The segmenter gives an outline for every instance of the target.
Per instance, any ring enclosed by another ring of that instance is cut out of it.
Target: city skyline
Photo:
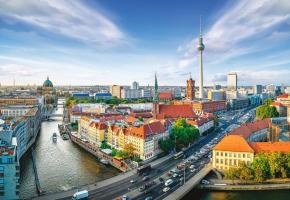
[[[194,80],[199,84],[199,71],[197,46],[199,34],[199,16],[203,15],[203,35],[206,48],[204,55],[204,86],[210,86],[216,83],[226,85],[226,77],[229,72],[237,72],[239,79],[239,85],[270,84],[289,84],[290,70],[290,62],[288,57],[290,40],[290,3],[286,1],[238,1],[232,2],[220,1],[181,1],[147,1],[139,2],[128,0],[121,4],[117,4],[112,1],[41,1],[31,0],[23,1],[1,1],[0,12],[1,17],[0,42],[1,49],[0,62],[1,85],[13,85],[14,78],[17,85],[34,84],[41,85],[47,74],[56,85],[107,85],[114,84],[129,85],[134,81],[138,81],[141,85],[154,84],[154,71],[158,73],[158,81],[160,85],[172,85],[185,86],[190,71]]]

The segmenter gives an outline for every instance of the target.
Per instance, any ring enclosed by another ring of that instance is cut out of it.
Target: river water
[[[185,200],[260,200],[289,200],[290,198],[290,191],[288,190],[284,190],[264,191],[248,191],[228,192],[219,191],[217,192],[209,192],[194,190],[192,190],[187,196],[182,199]]]
[[[62,121],[62,119],[56,117],[54,121],[48,121],[42,122],[40,134],[35,145],[35,152],[36,164],[38,171],[41,187],[48,193],[68,190],[83,185],[89,184],[115,176],[120,172],[116,169],[109,166],[105,166],[97,161],[96,158],[83,150],[69,140],[63,141],[59,135],[57,143],[53,143],[51,137],[54,131],[58,133],[58,126]],[[37,196],[32,163],[30,158],[30,154],[28,151],[20,161],[21,167],[20,192],[20,198],[22,199]],[[53,112],[60,113],[64,112],[62,108],[57,108],[59,109]]]

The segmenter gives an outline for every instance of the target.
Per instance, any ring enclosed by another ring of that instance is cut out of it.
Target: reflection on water
[[[41,131],[38,139],[35,145],[35,151],[36,163],[41,185],[44,190],[49,193],[66,190],[76,187],[79,185],[83,185],[106,179],[116,175],[120,172],[114,168],[105,166],[97,162],[96,158],[87,153],[69,140],[62,140],[58,132],[58,124],[61,123],[61,118],[57,118],[59,120],[43,122],[41,126]],[[20,197],[23,198],[28,198],[33,196],[37,196],[32,165],[29,152],[21,160],[21,174]],[[57,143],[53,143],[51,137],[53,132],[57,132],[59,137],[58,138]],[[61,113],[63,109],[59,108],[56,112]]]

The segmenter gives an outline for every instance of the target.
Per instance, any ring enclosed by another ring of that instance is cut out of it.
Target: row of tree
[[[92,97],[79,99],[71,96],[67,98],[66,102],[66,106],[69,107],[70,107],[75,104],[82,103],[105,103],[111,105],[127,104],[130,103],[141,103],[152,102],[152,100],[150,99],[143,99],[131,100],[121,99],[114,97],[113,97],[110,99],[96,99]]]
[[[277,107],[271,106],[272,102],[272,99],[267,99],[264,103],[264,104],[258,107],[257,106],[256,113],[256,117],[259,119],[271,118],[275,117],[279,117],[279,114],[276,108]]]
[[[159,145],[161,149],[162,150],[167,153],[171,152],[176,146],[176,150],[179,150],[193,142],[199,137],[199,130],[191,124],[187,123],[185,119],[181,118],[176,120],[172,128],[171,133],[169,138],[165,139],[159,141]]]
[[[253,162],[249,165],[244,164],[246,163],[240,163],[239,167],[235,168],[231,168],[225,172],[225,177],[226,179],[246,181],[253,180],[257,182],[262,182],[270,178],[289,178],[290,176],[290,153],[280,153],[274,152],[276,153],[265,154],[267,153],[262,153],[255,156]]]

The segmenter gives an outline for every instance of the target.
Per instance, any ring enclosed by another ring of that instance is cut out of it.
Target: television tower
[[[203,61],[202,57],[203,51],[205,47],[203,43],[202,33],[202,29],[201,16],[200,17],[200,29],[199,42],[197,48],[199,52],[199,59],[200,71],[200,75],[199,92],[199,98],[204,98],[203,83]]]

